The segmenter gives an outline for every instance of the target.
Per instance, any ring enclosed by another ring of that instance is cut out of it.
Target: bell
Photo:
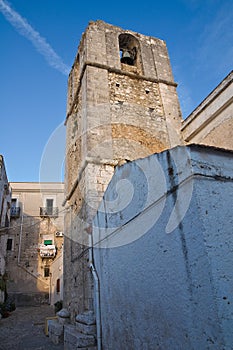
[[[134,64],[134,60],[132,56],[129,51],[123,51],[121,59],[121,63],[128,64],[128,65],[132,65]]]

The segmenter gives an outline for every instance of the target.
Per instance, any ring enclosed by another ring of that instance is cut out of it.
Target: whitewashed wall
[[[100,297],[101,303],[102,341],[104,350],[141,349],[148,350],[232,349],[233,339],[233,266],[233,217],[232,213],[233,183],[232,179],[233,161],[232,152],[201,146],[190,146],[176,148],[147,158],[132,162],[118,168],[106,192],[94,222],[94,259],[100,281]]]

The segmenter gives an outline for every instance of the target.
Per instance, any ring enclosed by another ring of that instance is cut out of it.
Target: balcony
[[[56,255],[56,249],[55,245],[48,245],[40,244],[39,247],[40,257],[45,258],[54,258]]]
[[[40,216],[43,217],[58,217],[58,212],[59,214],[58,207],[40,207]]]
[[[11,218],[18,218],[20,215],[20,207],[11,207],[10,214]]]

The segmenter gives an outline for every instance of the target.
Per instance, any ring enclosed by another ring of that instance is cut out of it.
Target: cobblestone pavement
[[[17,307],[16,310],[11,313],[9,317],[0,320],[0,350],[59,350],[63,350],[63,344],[56,345],[52,343],[50,339],[46,336],[44,331],[45,327],[45,318],[48,317],[54,316],[54,310],[52,306],[46,305],[42,305],[37,307]]]

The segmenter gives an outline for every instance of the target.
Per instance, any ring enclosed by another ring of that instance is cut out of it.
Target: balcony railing
[[[58,212],[59,214],[58,207],[40,207],[40,216],[43,217],[58,217]]]
[[[43,258],[54,258],[56,255],[56,249],[55,245],[48,245],[40,244],[39,247],[40,256]]]
[[[20,215],[20,207],[11,207],[11,209],[10,214],[11,218],[18,218]]]

